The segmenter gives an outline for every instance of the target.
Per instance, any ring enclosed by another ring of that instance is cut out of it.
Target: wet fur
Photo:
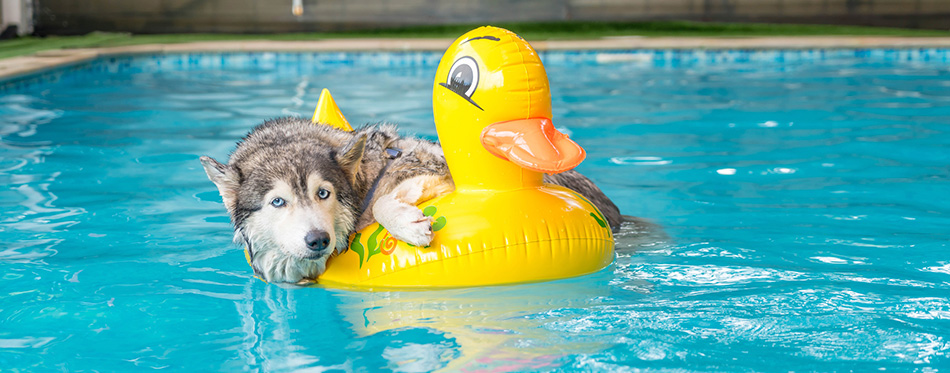
[[[400,137],[394,125],[370,125],[348,132],[296,118],[280,118],[265,122],[251,131],[238,145],[225,165],[205,155],[201,161],[209,178],[217,186],[235,229],[235,241],[248,247],[254,272],[266,281],[294,283],[317,277],[324,272],[327,257],[346,250],[349,234],[378,221],[398,239],[418,245],[427,243],[432,239],[431,218],[423,216],[415,204],[455,190],[439,144],[416,138]],[[593,182],[574,170],[555,175],[545,175],[545,182],[565,186],[585,196],[601,210],[614,230],[618,230],[623,219],[618,209]],[[327,250],[317,253],[306,248],[303,236],[311,230],[325,230],[331,238]],[[360,211],[362,203],[378,176],[378,185],[365,211]],[[402,155],[389,162],[386,153],[387,148],[401,149]],[[288,204],[277,209],[269,204],[276,197],[284,198]],[[330,190],[330,198],[323,200],[315,196],[320,187]],[[389,166],[384,174],[379,175],[388,162]]]

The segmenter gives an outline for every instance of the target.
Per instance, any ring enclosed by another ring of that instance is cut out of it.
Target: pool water
[[[396,121],[404,132],[435,139],[431,110],[431,83],[439,53],[211,54],[116,57],[0,85],[0,367],[17,371],[121,371],[158,369],[200,371],[435,371],[861,371],[884,370],[935,372],[950,368],[950,50],[803,51],[686,51],[558,52],[543,55],[552,85],[555,123],[589,151],[579,170],[595,181],[626,214],[650,220],[663,228],[628,226],[618,238],[618,256],[611,267],[589,276],[537,284],[431,291],[365,293],[323,288],[285,289],[255,280],[232,236],[224,207],[197,160],[203,154],[224,161],[238,139],[263,119],[286,115],[309,117],[321,88],[328,87],[352,123]]]

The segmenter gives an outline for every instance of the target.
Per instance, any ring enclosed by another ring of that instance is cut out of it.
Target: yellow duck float
[[[418,247],[396,240],[380,224],[374,224],[351,236],[350,250],[330,259],[326,271],[316,282],[330,286],[370,289],[379,288],[434,288],[494,285],[542,281],[583,275],[601,270],[613,261],[614,243],[611,230],[600,211],[575,191],[541,182],[544,173],[557,173],[572,169],[584,159],[584,150],[553,127],[550,93],[547,76],[538,54],[525,40],[508,30],[487,26],[475,29],[461,36],[446,51],[438,67],[433,88],[433,107],[436,129],[457,190],[417,205],[426,215],[433,217],[434,238],[428,247]],[[328,93],[324,91],[313,120],[345,129],[351,129]]]

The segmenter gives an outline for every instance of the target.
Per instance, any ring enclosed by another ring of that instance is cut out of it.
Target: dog
[[[216,185],[234,226],[235,242],[245,244],[252,268],[258,277],[270,283],[307,283],[325,271],[327,258],[347,249],[349,235],[377,221],[397,239],[418,246],[425,246],[432,240],[431,217],[424,216],[416,204],[455,190],[440,144],[417,138],[400,136],[393,124],[366,125],[351,132],[293,117],[286,117],[266,121],[238,142],[226,165],[204,155],[200,160],[209,179]],[[545,175],[545,182],[563,186],[580,193],[601,210],[613,230],[618,230],[623,219],[618,208],[592,181],[574,170],[554,175]]]

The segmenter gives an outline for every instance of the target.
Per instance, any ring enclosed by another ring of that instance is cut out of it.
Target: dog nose
[[[329,236],[327,232],[322,230],[316,230],[316,229],[307,233],[305,237],[305,241],[309,250],[315,251],[319,251],[324,249],[328,246],[330,241]]]

